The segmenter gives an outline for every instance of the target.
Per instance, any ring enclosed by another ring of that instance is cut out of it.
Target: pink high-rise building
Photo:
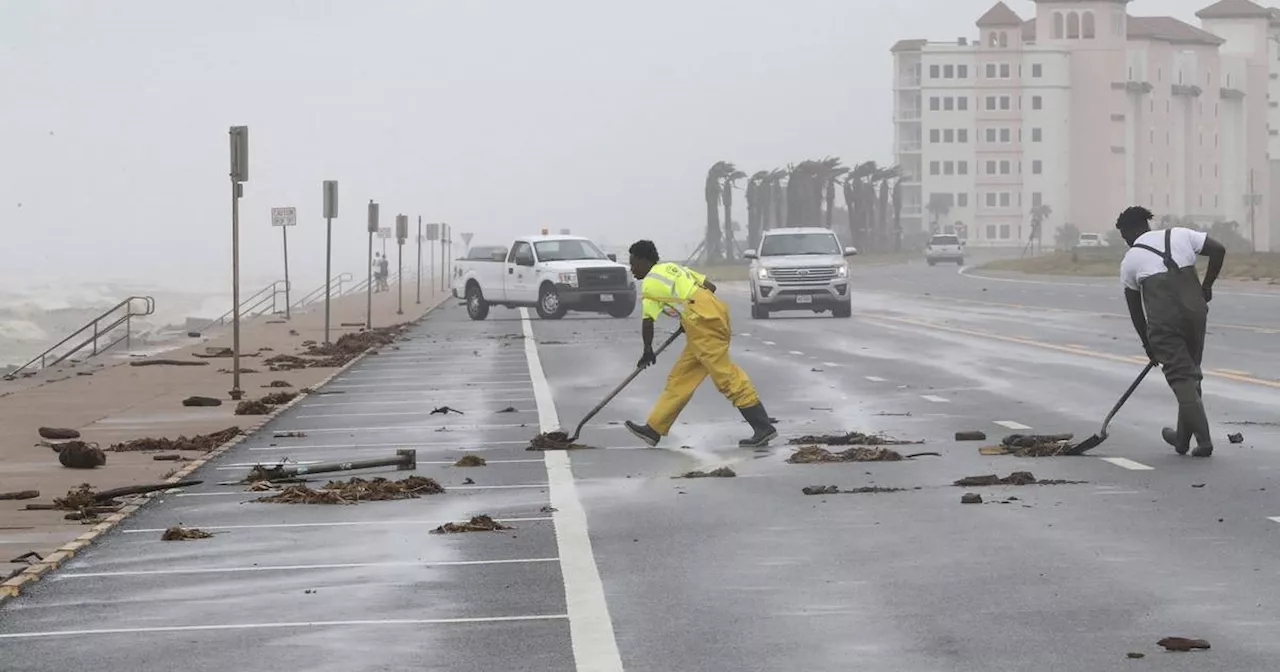
[[[1036,207],[1044,205],[1053,211],[1044,220],[1043,241],[1050,246],[1058,229],[1069,222],[1081,231],[1103,233],[1112,228],[1117,214],[1129,205],[1144,205],[1161,217],[1189,218],[1204,227],[1218,221],[1235,221],[1260,250],[1280,249],[1280,222],[1273,221],[1269,198],[1274,179],[1280,189],[1280,165],[1273,171],[1270,149],[1279,142],[1280,112],[1269,94],[1280,85],[1280,12],[1246,0],[1223,0],[1198,12],[1200,28],[1171,17],[1128,16],[1126,0],[1035,0],[1035,16],[1026,20],[1001,1],[976,20],[977,38],[944,42],[906,39],[895,44],[895,159],[904,171],[904,228],[959,230],[975,245],[1021,245],[1027,241]]]

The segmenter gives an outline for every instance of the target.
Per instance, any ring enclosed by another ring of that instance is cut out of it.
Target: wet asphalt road
[[[858,270],[853,320],[808,315],[749,320],[744,287],[723,288],[735,314],[735,356],[756,382],[785,436],[859,429],[919,440],[944,455],[894,463],[789,466],[784,445],[756,453],[735,447],[749,429],[707,383],[660,451],[641,448],[619,423],[645,417],[675,352],[665,355],[589,426],[582,440],[603,450],[574,452],[572,498],[554,481],[555,463],[523,448],[542,421],[571,426],[629,371],[639,354],[637,321],[583,316],[521,324],[518,312],[496,309],[487,322],[470,324],[457,306],[438,311],[398,350],[368,358],[326,388],[343,393],[310,397],[267,429],[306,431],[306,439],[251,439],[203,472],[206,484],[146,509],[0,613],[0,670],[168,669],[215,670],[562,670],[583,669],[612,670],[611,644],[625,670],[946,670],[1275,669],[1277,585],[1279,427],[1225,423],[1280,423],[1279,294],[1221,287],[1213,306],[1205,391],[1220,447],[1210,461],[1178,457],[1158,440],[1158,428],[1172,419],[1173,401],[1157,372],[1113,422],[1111,438],[1087,457],[1035,459],[979,456],[976,443],[952,442],[954,431],[978,429],[995,439],[1018,427],[1088,436],[1143,364],[1117,289],[1106,282],[1042,285],[959,276],[954,268],[913,265]],[[254,495],[215,484],[260,459],[322,460],[388,454],[400,446],[419,449],[419,472],[441,480],[448,493],[418,500],[325,508],[247,503]],[[988,503],[961,506],[957,477],[1019,470],[1078,485],[975,488]],[[427,530],[481,512],[511,521],[511,532],[440,536]],[[889,494],[803,496],[800,488],[815,485],[908,487]],[[160,529],[179,522],[219,532],[212,540],[160,543]],[[1212,651],[1165,654],[1154,643],[1168,634],[1208,638]],[[585,553],[602,580],[593,588],[575,532],[580,522],[565,503],[581,502],[591,537]],[[541,375],[527,365],[521,328],[531,328],[551,397],[535,398]],[[737,470],[737,479],[672,480],[678,473],[725,465]],[[483,455],[491,464],[474,470],[448,466],[465,451]],[[466,416],[427,416],[442,403],[468,412]],[[1245,444],[1228,445],[1226,432],[1244,431]],[[604,604],[613,630],[599,628]]]

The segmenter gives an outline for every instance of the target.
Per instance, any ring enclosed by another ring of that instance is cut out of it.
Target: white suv
[[[748,250],[743,256],[751,261],[749,273],[753,319],[767,319],[771,312],[790,310],[831,311],[834,317],[847,318],[851,316],[851,300],[849,290],[847,258],[857,254],[856,248],[842,247],[838,238],[831,230],[817,227],[776,229],[763,233],[759,250]]]
[[[927,263],[932,266],[940,262],[953,262],[959,265],[964,265],[964,245],[956,235],[946,234],[941,234],[932,236],[925,250],[925,255]]]
[[[1106,247],[1108,242],[1097,233],[1080,233],[1077,243],[1077,247]]]

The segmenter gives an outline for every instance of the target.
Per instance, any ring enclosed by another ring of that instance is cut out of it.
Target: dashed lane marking
[[[765,340],[761,342],[765,345],[773,346],[777,343],[772,341],[766,340]]]
[[[790,353],[789,354],[798,356],[802,356],[805,354],[804,353],[800,351],[793,350],[788,352]]]
[[[553,517],[564,585],[571,640],[576,669],[582,672],[623,672],[623,666],[598,567],[595,560],[585,510],[577,494],[575,480],[568,451],[546,451],[544,456],[550,487],[549,497],[555,512]],[[520,307],[522,333],[525,337],[525,348],[540,416],[540,425],[543,432],[558,431],[560,423],[551,389],[541,365],[528,310]]]
[[[838,367],[841,365],[840,364],[833,362],[825,361],[821,363],[825,366],[832,367]]]
[[[330,621],[288,622],[194,625],[188,626],[165,626],[24,632],[20,633],[0,633],[0,639],[28,639],[56,637],[180,632],[275,629],[308,629],[336,627],[409,626],[482,623],[559,620],[567,618],[565,614],[547,615],[459,618],[429,619],[397,619]]]
[[[885,378],[874,376],[864,376],[865,379],[869,381],[878,383],[887,382]]]
[[[293,571],[366,568],[414,568],[498,565],[557,562],[559,558],[543,558],[453,561],[338,563],[325,564],[264,566],[248,566],[217,568],[186,568],[105,572],[71,572],[55,575],[56,580],[94,578],[141,576],[176,575],[258,572],[263,571]]]
[[[931,402],[938,403],[949,403],[949,399],[935,395],[921,395],[921,398]]]
[[[994,424],[1013,430],[1029,430],[1033,428],[1031,427],[1015,421],[1001,420],[1003,421],[995,421]]]
[[[1153,467],[1122,457],[1103,457],[1102,460],[1123,468],[1137,471],[1150,470],[1154,470]]]

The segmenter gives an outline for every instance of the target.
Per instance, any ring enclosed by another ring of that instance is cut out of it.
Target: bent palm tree
[[[764,227],[765,216],[768,209],[768,188],[767,183],[770,173],[762,170],[758,171],[749,178],[746,188],[746,196],[748,212],[748,248],[753,250],[757,249],[761,233]]]
[[[849,239],[852,245],[863,249],[868,243],[869,211],[871,204],[867,197],[867,182],[876,172],[878,168],[874,160],[856,165],[846,176],[843,182],[845,202],[849,220]]]
[[[1031,211],[1032,227],[1032,238],[1036,241],[1037,252],[1039,252],[1041,246],[1042,232],[1042,223],[1052,215],[1052,208],[1046,204],[1042,204],[1033,207]]]
[[[724,259],[733,260],[736,255],[736,244],[734,235],[735,223],[732,217],[733,191],[738,180],[746,177],[746,173],[738,170],[732,163],[726,165],[730,170],[728,174],[723,177],[723,186],[721,190],[721,197],[724,207]]]
[[[849,172],[849,168],[842,166],[839,157],[826,157],[822,161],[814,163],[817,195],[821,202],[825,202],[825,212],[823,220],[823,225],[830,230],[833,225],[835,186],[837,178]],[[820,203],[818,210],[821,211],[822,207]]]
[[[719,213],[721,182],[725,176],[734,172],[733,164],[723,161],[718,161],[708,171],[704,188],[704,194],[707,210],[707,218],[704,245],[705,258],[710,262],[715,262],[722,259]]]

